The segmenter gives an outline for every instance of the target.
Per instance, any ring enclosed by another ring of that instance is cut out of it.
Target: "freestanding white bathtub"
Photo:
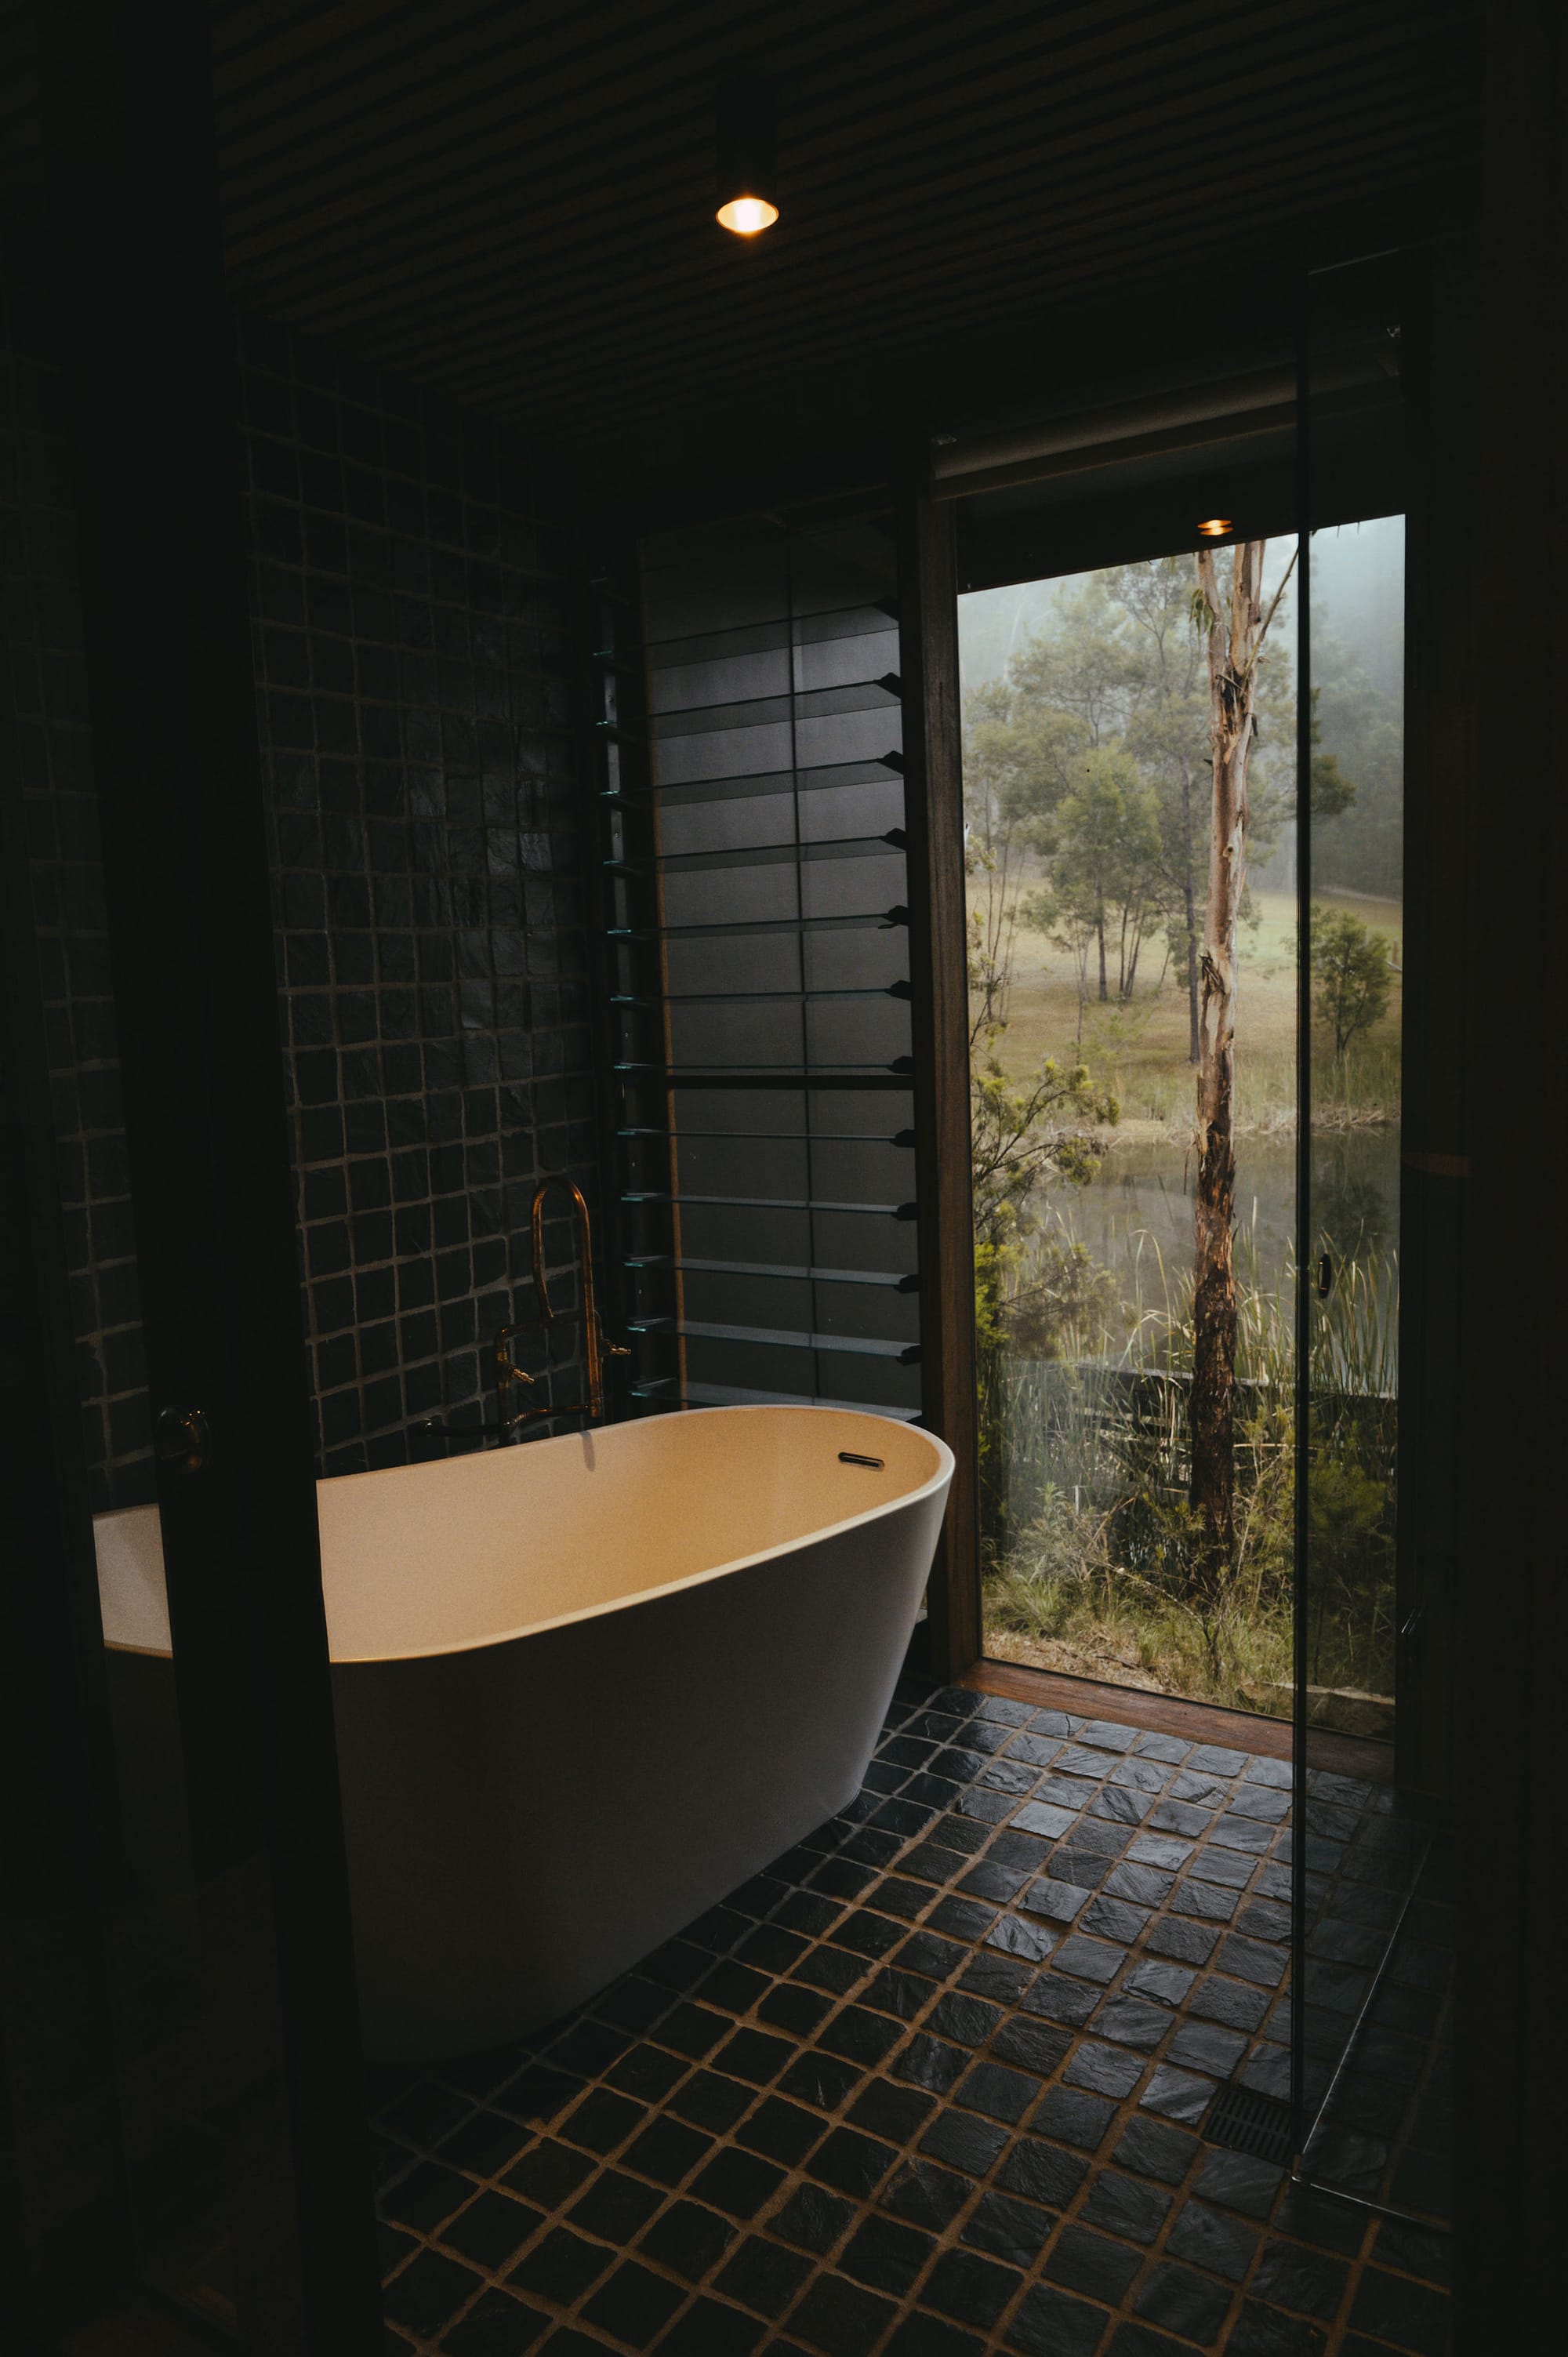
[[[918,1614],[952,1470],[951,1452],[935,1437],[876,1415],[823,1408],[760,1405],[668,1415],[434,1463],[318,1483],[323,1575],[366,2050],[377,2059],[438,2059],[516,2039],[578,2004],[843,1806],[858,1789]],[[156,1507],[99,1519],[99,1577],[106,1645],[128,1658],[170,1658]]]

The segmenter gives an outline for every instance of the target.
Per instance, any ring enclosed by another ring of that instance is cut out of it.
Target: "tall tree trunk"
[[[1188,1061],[1196,1068],[1200,1061],[1198,970],[1198,933],[1195,896],[1189,878],[1185,889],[1187,935],[1186,959],[1189,1024]]]
[[[1197,1100],[1198,1160],[1195,1200],[1194,1367],[1190,1400],[1191,1504],[1201,1518],[1201,1541],[1191,1585],[1214,1590],[1232,1563],[1234,1548],[1234,1398],[1237,1309],[1233,1256],[1235,1175],[1233,1114],[1237,921],[1245,877],[1248,778],[1258,651],[1264,624],[1261,590],[1264,542],[1253,540],[1234,546],[1229,615],[1218,587],[1215,554],[1208,549],[1197,556],[1197,579],[1207,608],[1212,784],[1208,888],[1199,976]]]
[[[1197,894],[1193,889],[1193,770],[1181,760],[1181,915],[1186,922],[1186,1061],[1197,1064]]]
[[[1183,862],[1183,899],[1186,936],[1186,969],[1189,1020],[1188,1062],[1196,1067],[1199,1061],[1198,967],[1198,932],[1192,866],[1192,780],[1190,768],[1184,758],[1182,765]]]
[[[1103,907],[1098,912],[1096,920],[1099,967],[1099,998],[1101,1003],[1108,1002],[1107,953]]]

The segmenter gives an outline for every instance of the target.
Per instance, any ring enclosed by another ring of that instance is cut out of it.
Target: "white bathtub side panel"
[[[139,1652],[171,1655],[172,1647],[164,1571],[159,1509],[155,1503],[94,1516],[93,1525],[101,1616],[105,1645]]]
[[[431,2060],[508,2041],[564,2013],[720,1900],[846,1803],[858,1788],[907,1648],[936,1543],[944,1500],[940,1491],[854,1530],[805,1544],[726,1577],[496,1647],[420,1661],[339,1664],[333,1673],[367,2045],[372,2055]]]

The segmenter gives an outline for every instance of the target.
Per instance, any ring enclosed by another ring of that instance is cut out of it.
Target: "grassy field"
[[[1097,1082],[1112,1086],[1121,1101],[1123,1124],[1170,1124],[1179,1130],[1190,1121],[1193,1094],[1186,989],[1173,963],[1159,984],[1159,944],[1146,945],[1135,999],[1126,1007],[1087,1003],[1082,1051]],[[1253,894],[1259,921],[1240,933],[1237,1061],[1238,1126],[1282,1126],[1294,1121],[1295,1011],[1295,899],[1283,891]],[[1038,933],[1018,929],[1008,1027],[1000,1049],[1009,1076],[1024,1078],[1046,1055],[1070,1056],[1078,1025],[1077,974],[1072,958]],[[1316,1091],[1319,1116],[1372,1117],[1397,1111],[1400,992],[1397,982],[1388,1011],[1371,1033],[1354,1041],[1344,1073],[1326,1056],[1320,1065]],[[1325,905],[1347,908],[1387,937],[1397,963],[1402,952],[1402,909],[1398,901],[1326,893]]]

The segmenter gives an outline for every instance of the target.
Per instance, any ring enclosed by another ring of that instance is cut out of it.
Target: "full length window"
[[[972,593],[961,599],[985,1650],[993,1656],[1286,1717],[1293,1700],[1294,1289],[1316,1287],[1310,1536],[1314,1571],[1306,1669],[1314,1720],[1357,1733],[1391,1733],[1402,904],[1402,521],[1387,516],[1314,534],[1312,576],[1310,1008],[1297,1006],[1296,544],[1293,538],[1220,545]],[[1297,1240],[1295,1046],[1301,1019],[1313,1039],[1312,1202]],[[1213,1145],[1217,1115],[1227,1125],[1231,1171]]]

